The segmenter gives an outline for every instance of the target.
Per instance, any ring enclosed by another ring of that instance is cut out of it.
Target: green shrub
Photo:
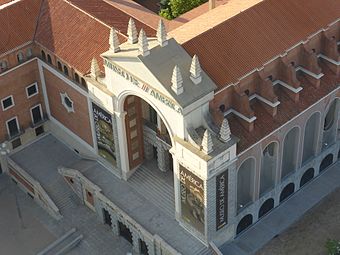
[[[207,2],[207,0],[161,0],[160,2],[161,8],[160,15],[168,19],[172,19],[177,17],[186,12],[202,4],[203,3]]]
[[[328,239],[326,242],[325,247],[327,249],[328,255],[339,255],[340,253],[340,241]]]

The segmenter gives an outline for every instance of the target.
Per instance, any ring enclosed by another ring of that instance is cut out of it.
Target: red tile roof
[[[100,54],[108,50],[109,46],[108,41],[110,31],[109,27],[101,23],[63,0],[44,0],[35,39],[39,44],[51,51],[62,60],[69,64],[82,74],[87,73],[90,69],[90,64],[93,57],[96,57],[99,62],[100,66],[102,66],[102,59],[100,58]],[[124,36],[119,35],[121,41],[125,40]]]
[[[0,50],[0,55],[5,53],[10,50],[20,46],[30,41],[33,41],[35,29],[36,29],[37,19],[39,12],[41,0],[24,0],[13,4],[6,7],[0,10]]]
[[[340,17],[340,0],[265,0],[264,1],[231,18],[211,29],[184,43],[183,46],[188,52],[191,55],[197,54],[203,68],[210,76],[220,88],[228,84],[235,82],[241,77],[258,67],[260,67],[268,61],[319,30]]]

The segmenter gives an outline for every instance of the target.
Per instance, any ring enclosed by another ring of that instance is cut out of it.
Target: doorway
[[[110,213],[105,209],[103,209],[104,223],[110,226],[111,228],[112,224],[112,221]]]
[[[132,234],[128,227],[121,222],[119,220],[118,224],[119,228],[119,235],[123,237],[125,239],[130,243],[132,244],[133,243]]]

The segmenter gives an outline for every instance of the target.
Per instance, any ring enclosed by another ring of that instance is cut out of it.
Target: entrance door
[[[112,221],[111,216],[107,210],[105,209],[103,209],[104,223],[110,226],[111,228],[112,224]]]
[[[132,234],[128,227],[121,222],[118,222],[119,230],[119,234],[129,242],[132,244],[133,240],[132,242]]]

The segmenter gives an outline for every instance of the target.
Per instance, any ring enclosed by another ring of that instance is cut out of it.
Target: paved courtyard
[[[340,240],[340,188],[339,188],[328,196],[312,209],[300,220],[291,227],[275,238],[255,255],[284,255],[288,254],[291,255],[328,255],[324,246],[325,243],[328,238]]]
[[[12,183],[7,175],[0,175],[0,250],[0,254],[7,255],[33,255],[40,251],[50,243],[56,239],[55,235],[49,231],[46,227],[35,218],[31,211],[33,208],[42,214],[46,214],[39,206],[13,183]]]

